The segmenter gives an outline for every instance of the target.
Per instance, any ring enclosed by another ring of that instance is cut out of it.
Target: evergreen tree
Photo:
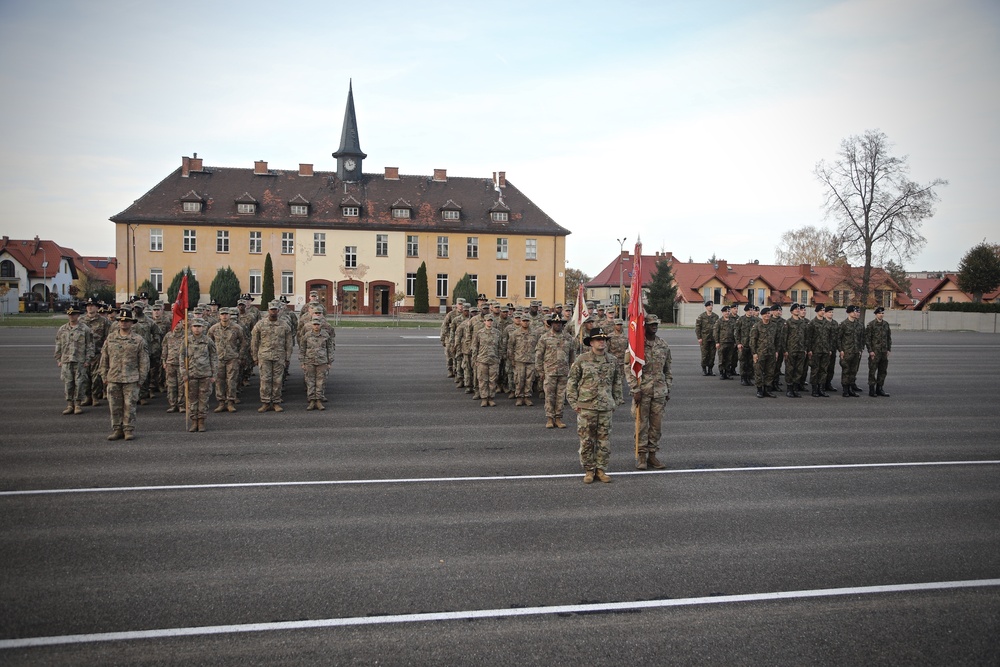
[[[958,285],[961,290],[972,294],[974,302],[978,303],[982,302],[983,294],[988,293],[1000,286],[1000,260],[994,247],[984,241],[968,251],[959,264],[958,279]]]
[[[658,315],[663,323],[674,323],[674,308],[677,292],[669,262],[661,258],[656,264],[656,268],[652,276],[652,280],[647,293],[647,311]]]
[[[267,310],[269,303],[275,298],[273,268],[270,252],[266,255],[263,272],[263,281],[261,297],[261,308]]]
[[[414,312],[419,313],[429,313],[429,293],[426,263],[422,262],[416,274],[416,283],[414,289]]]
[[[469,303],[476,304],[478,295],[478,289],[471,279],[470,275],[467,272],[456,284],[452,294],[452,304],[456,303],[459,297],[463,298]]]
[[[188,273],[188,306],[192,307],[198,304],[200,300],[200,286],[196,278],[191,272],[190,266],[186,269],[178,272],[174,277],[167,291],[168,299],[172,303],[176,300],[185,271]]]
[[[239,279],[231,268],[227,266],[226,268],[220,268],[212,282],[210,288],[210,297],[218,303],[220,307],[234,307],[241,293],[241,288]]]
[[[144,292],[148,293],[148,300],[150,304],[159,299],[159,292],[153,286],[151,282],[147,279],[140,284],[137,290],[137,294]]]

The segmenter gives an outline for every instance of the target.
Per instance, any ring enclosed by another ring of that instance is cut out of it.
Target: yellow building
[[[524,304],[535,298],[550,304],[561,300],[564,292],[565,238],[569,234],[507,180],[504,171],[485,178],[449,177],[445,169],[434,169],[432,175],[400,175],[398,168],[386,167],[382,173],[364,173],[352,94],[349,90],[340,148],[334,153],[336,172],[314,171],[312,164],[299,164],[297,169],[277,169],[260,160],[251,168],[207,167],[199,156],[183,157],[180,167],[112,220],[116,225],[119,301],[148,278],[161,292],[177,272],[190,266],[201,284],[203,301],[219,268],[231,267],[241,281],[241,291],[260,295],[266,254],[271,255],[276,294],[286,295],[292,304],[303,304],[312,290],[318,291],[327,307],[348,314],[388,314],[398,296],[403,309],[412,309],[416,277],[421,262],[426,264],[431,311],[451,303],[454,286],[467,273],[474,277],[479,291],[505,302]]]

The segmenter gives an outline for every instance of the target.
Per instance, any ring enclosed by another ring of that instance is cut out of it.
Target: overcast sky
[[[640,234],[646,251],[669,250],[682,259],[772,262],[781,233],[808,224],[824,225],[821,190],[812,173],[817,160],[834,158],[842,138],[876,128],[886,133],[918,182],[946,178],[936,215],[923,225],[927,248],[906,266],[912,270],[955,269],[962,254],[984,238],[1000,242],[994,196],[1000,176],[1000,4],[995,0],[821,0],[593,2],[281,2],[0,0],[0,82],[2,233],[14,238],[46,237],[86,255],[114,254],[113,224],[108,221],[179,166],[181,156],[197,152],[207,166],[250,167],[257,158],[290,170],[303,161],[332,171],[351,78],[367,172],[397,165],[403,174],[430,174],[439,167],[456,176],[488,177],[498,170],[572,234],[567,241],[567,264],[593,276],[616,257],[622,237],[630,249]]]

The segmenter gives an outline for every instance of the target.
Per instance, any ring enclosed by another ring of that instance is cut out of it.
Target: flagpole
[[[189,359],[188,336],[188,314],[185,308],[184,317],[184,349],[185,371],[184,394],[185,416],[185,430],[189,429],[190,411],[190,405],[188,400],[189,394]]]

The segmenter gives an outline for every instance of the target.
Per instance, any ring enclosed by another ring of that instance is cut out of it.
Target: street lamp
[[[48,305],[47,273],[47,267],[48,265],[46,252],[43,246],[42,250],[43,254],[43,261],[42,265],[43,271],[43,299]]]
[[[627,241],[627,236],[620,239],[615,239],[620,243],[619,264],[619,285],[620,289],[618,309],[620,318],[624,319],[624,310],[625,292],[623,278],[623,257],[622,259],[624,243]]]

